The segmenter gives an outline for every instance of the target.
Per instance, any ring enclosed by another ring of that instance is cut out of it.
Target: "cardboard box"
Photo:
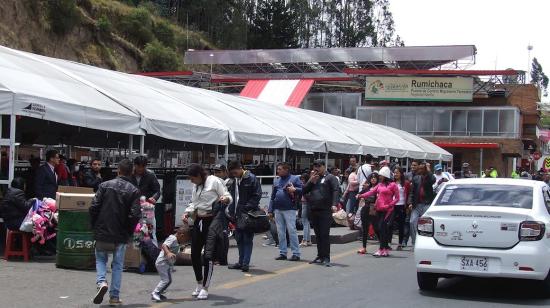
[[[58,188],[57,192],[60,193],[64,193],[83,194],[93,194],[94,192],[92,188],[84,187],[64,186],[58,186]]]
[[[66,193],[61,193],[57,192],[56,203],[58,210],[83,211],[88,211],[95,194],[88,194]]]
[[[125,257],[124,264],[124,268],[139,268],[142,261],[141,249],[137,248],[134,247],[133,242],[130,242],[126,247]]]

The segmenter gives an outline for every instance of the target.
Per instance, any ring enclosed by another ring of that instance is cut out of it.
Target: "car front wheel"
[[[436,274],[430,273],[417,272],[417,280],[420,290],[430,291],[428,290],[435,290],[437,286],[439,277]]]

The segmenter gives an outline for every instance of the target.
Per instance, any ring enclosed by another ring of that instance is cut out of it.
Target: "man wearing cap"
[[[461,176],[461,178],[471,178],[473,177],[472,172],[471,172],[469,163],[465,162],[462,166],[462,170],[460,174]]]
[[[310,178],[303,188],[303,192],[310,208],[310,219],[313,225],[317,241],[317,256],[310,264],[321,264],[330,267],[330,227],[333,221],[332,212],[336,211],[339,200],[340,189],[337,178],[327,172],[324,160],[316,160],[313,164],[313,169],[311,172]]]
[[[451,179],[449,175],[445,172],[443,172],[443,168],[441,164],[438,164],[434,166],[435,171],[435,175],[434,175],[436,180],[433,186],[434,193],[437,194],[443,186],[445,182],[451,181]]]
[[[215,176],[219,178],[223,181],[226,182],[228,177],[227,170],[226,166],[221,164],[216,164],[212,169],[214,173],[214,177]]]

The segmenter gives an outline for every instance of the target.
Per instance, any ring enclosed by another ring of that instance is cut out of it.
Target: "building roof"
[[[362,68],[377,69],[431,69],[450,64],[455,68],[467,66],[475,62],[476,49],[475,45],[454,45],[450,46],[425,46],[334,48],[289,49],[229,50],[186,51],[184,61],[188,65],[213,65],[218,73],[233,74],[272,73],[276,74],[287,73],[343,73],[344,69],[358,69]]]

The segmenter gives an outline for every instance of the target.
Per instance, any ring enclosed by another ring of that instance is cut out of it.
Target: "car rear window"
[[[439,206],[453,205],[474,206],[484,206],[507,207],[531,209],[533,200],[533,188],[524,186],[512,185],[479,184],[465,185],[455,185],[449,184],[444,189],[439,196],[435,204]]]

